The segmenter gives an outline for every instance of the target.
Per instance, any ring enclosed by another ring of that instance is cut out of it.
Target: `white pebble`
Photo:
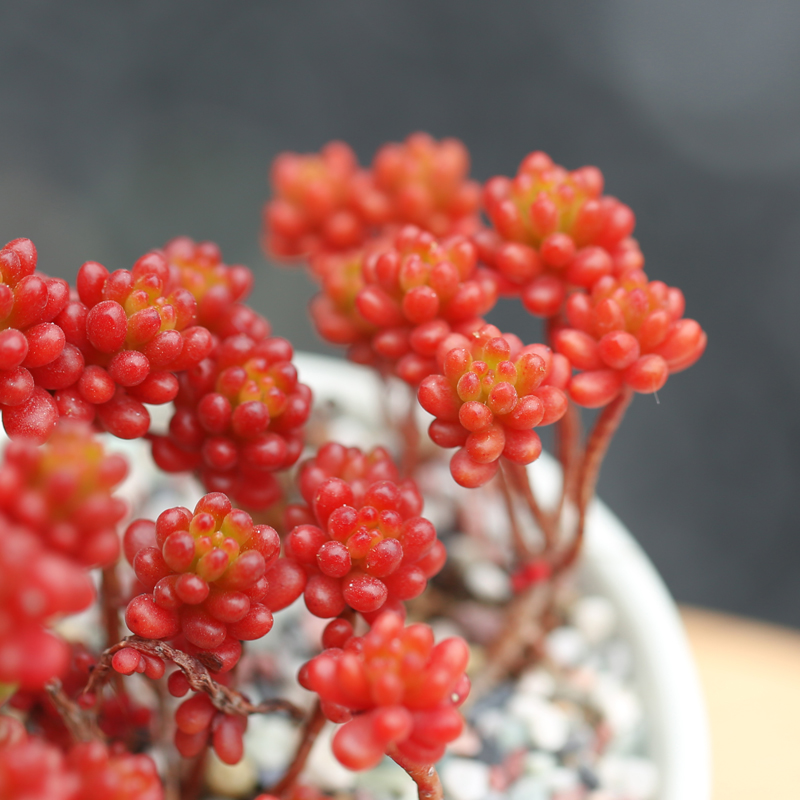
[[[556,687],[556,681],[552,674],[541,668],[536,668],[525,671],[521,676],[517,685],[517,690],[520,694],[544,697],[550,697],[554,694]]]
[[[433,632],[435,641],[439,642],[446,638],[462,636],[464,632],[453,621],[444,617],[437,617],[432,619],[428,622]]]
[[[506,602],[511,596],[511,591],[508,573],[492,562],[482,561],[470,565],[465,571],[464,580],[467,587],[477,598],[489,602]]]
[[[531,776],[524,776],[513,784],[508,791],[507,796],[508,800],[548,800],[549,794],[546,789],[545,785],[539,778]]]
[[[458,758],[452,758],[445,763],[441,771],[441,779],[445,794],[451,800],[484,800],[489,790],[489,782],[490,770],[488,765],[477,761]]]
[[[300,734],[298,726],[287,719],[277,715],[252,715],[249,720],[247,736],[245,740],[248,754],[252,757],[259,768],[267,771],[282,770],[286,768],[294,755],[299,740]]]
[[[505,753],[521,749],[526,749],[531,743],[528,727],[525,723],[512,717],[506,717],[504,722],[496,736],[496,742],[498,747]]]
[[[572,623],[583,635],[589,643],[596,644],[608,638],[614,633],[617,622],[616,612],[610,601],[605,598],[597,596],[589,596],[579,599],[575,604],[570,615]]]
[[[484,738],[491,738],[497,735],[508,721],[506,715],[498,709],[494,708],[489,708],[479,714],[475,722],[475,726]]]
[[[225,764],[212,752],[209,757],[205,770],[206,784],[211,791],[228,798],[251,797],[257,785],[257,776],[254,764],[246,757],[234,765]]]
[[[322,730],[312,749],[303,774],[307,781],[321,789],[335,791],[351,789],[355,782],[356,774],[342,766],[333,754],[331,744],[332,737],[335,731],[334,726],[326,725]]]
[[[460,735],[448,745],[448,751],[455,756],[476,756],[482,748],[482,743],[480,738],[472,727],[465,725]]]
[[[585,655],[586,651],[586,640],[580,631],[570,626],[564,626],[551,632],[547,637],[545,646],[549,656],[558,666],[571,668],[578,665]]]
[[[555,752],[563,748],[568,739],[570,730],[570,721],[568,716],[559,708],[539,698],[528,695],[517,695],[510,703],[509,710],[526,724],[533,744],[543,750]]]
[[[597,772],[601,782],[607,790],[619,793],[634,800],[653,800],[659,785],[657,767],[650,761],[644,758],[636,757],[606,756],[598,764]]]
[[[356,785],[360,790],[364,790],[370,795],[389,796],[395,800],[418,800],[418,791],[415,783],[407,773],[390,759],[384,759],[377,767],[356,774]]]
[[[607,676],[598,676],[598,680],[592,695],[592,699],[615,734],[619,736],[627,735],[635,730],[642,718],[642,710],[640,701],[631,689],[625,687]]]
[[[559,766],[548,774],[545,779],[546,784],[552,793],[567,792],[576,788],[580,783],[580,779],[574,770],[565,767]]]
[[[533,751],[526,754],[524,768],[526,774],[537,776],[545,776],[557,767],[557,760],[552,754],[538,751]]]

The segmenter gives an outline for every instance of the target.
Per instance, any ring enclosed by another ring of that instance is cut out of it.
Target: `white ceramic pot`
[[[674,602],[653,566],[632,536],[604,504],[595,500],[588,514],[585,546],[580,567],[586,586],[609,599],[616,608],[622,632],[631,643],[634,652],[636,677],[643,700],[653,758],[659,769],[661,785],[657,800],[710,800],[710,755],[707,726],[700,687],[688,643]],[[346,409],[373,430],[382,424],[380,398],[386,388],[371,371],[343,361],[309,354],[298,354],[295,359],[302,381],[313,389],[316,402],[332,402]],[[548,489],[555,492],[559,482],[558,468],[554,460],[543,455],[531,468],[546,496]]]

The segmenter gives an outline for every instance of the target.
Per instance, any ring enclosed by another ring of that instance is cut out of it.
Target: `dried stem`
[[[324,725],[326,720],[321,708],[321,703],[317,701],[303,728],[300,744],[292,761],[282,779],[270,790],[271,794],[279,797],[293,787],[299,776],[304,768],[312,747]]]
[[[417,785],[419,800],[443,800],[444,795],[442,786],[437,771],[433,765],[420,765],[409,761],[393,748],[387,753],[397,764],[407,772]]]
[[[619,426],[632,399],[633,391],[626,385],[617,397],[600,413],[588,438],[580,467],[577,488],[577,498],[579,518],[576,532],[571,542],[554,567],[554,573],[558,574],[569,568],[577,558],[583,542],[587,509],[594,494],[601,465],[615,433]]]
[[[105,737],[97,725],[95,718],[66,695],[59,679],[53,679],[44,687],[61,717],[65,725],[74,739],[79,742],[104,741]]]
[[[302,718],[303,714],[301,710],[290,702],[279,699],[266,700],[255,705],[239,692],[217,683],[210,677],[208,669],[200,660],[162,641],[145,639],[137,636],[129,636],[104,651],[91,674],[85,691],[90,692],[95,691],[109,678],[112,671],[111,662],[114,654],[124,648],[129,647],[150,655],[156,656],[173,663],[180,668],[186,677],[191,689],[207,694],[216,708],[224,713],[245,716],[255,713],[285,712],[296,719]]]
[[[523,563],[530,558],[531,552],[529,547],[524,538],[517,516],[513,498],[506,475],[506,469],[505,465],[501,463],[498,475],[498,481],[503,495],[507,510],[514,548],[515,554],[518,561]]]

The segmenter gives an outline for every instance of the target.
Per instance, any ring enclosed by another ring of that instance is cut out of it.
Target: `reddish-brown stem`
[[[181,786],[180,796],[181,800],[197,800],[204,787],[205,769],[208,751],[207,745],[192,761]]]
[[[529,558],[531,554],[530,548],[526,542],[519,524],[514,503],[514,498],[510,489],[506,475],[506,465],[502,462],[498,474],[498,480],[504,499],[508,515],[515,555],[519,563],[525,563]]]
[[[530,645],[535,645],[543,636],[542,617],[546,610],[550,607],[555,590],[555,584],[551,581],[535,583],[514,597],[505,610],[503,628],[489,647],[487,654],[486,665],[475,678],[467,703],[472,704],[498,683],[504,679],[507,674],[518,666],[525,651]]]
[[[580,457],[581,423],[580,414],[575,404],[570,400],[565,415],[557,424],[556,430],[557,440],[557,453],[562,469],[562,491],[558,506],[554,514],[556,520],[560,519],[564,504],[568,500],[577,502],[576,490]]]
[[[302,711],[288,701],[277,699],[266,700],[255,705],[239,692],[216,682],[209,675],[208,667],[219,670],[219,665],[212,663],[208,665],[163,641],[146,639],[136,636],[129,636],[104,651],[91,673],[85,691],[94,692],[109,678],[112,671],[111,662],[115,653],[127,647],[170,661],[180,668],[186,677],[191,689],[207,694],[216,708],[224,713],[245,716],[254,713],[285,712],[297,720],[303,717]]]
[[[56,678],[46,684],[45,689],[51,701],[59,713],[65,725],[74,739],[78,742],[103,741],[105,737],[99,728],[93,715],[83,709],[64,692],[61,682]]]
[[[293,759],[282,779],[271,789],[270,793],[279,797],[293,787],[304,767],[314,743],[327,720],[321,709],[321,703],[317,701],[311,714],[303,727],[300,743]]]
[[[545,541],[545,551],[549,552],[556,545],[556,530],[553,518],[544,511],[539,504],[531,485],[527,468],[524,466],[507,462],[508,467],[516,488],[525,500],[536,523],[541,530]]]
[[[444,797],[441,782],[434,765],[420,765],[409,761],[394,748],[388,750],[388,755],[402,768],[407,772],[417,785],[419,800],[440,800]]]
[[[554,572],[559,573],[569,568],[576,560],[583,543],[586,515],[589,504],[594,494],[601,466],[611,441],[623,418],[633,396],[633,390],[626,385],[617,397],[603,409],[597,418],[587,441],[579,471],[577,488],[578,522],[574,537],[554,567]]]
[[[121,636],[119,611],[121,595],[121,590],[116,563],[102,569],[100,593],[103,623],[105,631],[105,643],[107,647],[119,641]],[[120,694],[126,694],[126,689],[121,675],[115,673],[113,678],[115,691]]]

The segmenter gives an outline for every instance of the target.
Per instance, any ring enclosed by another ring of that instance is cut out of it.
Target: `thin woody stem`
[[[107,646],[120,641],[120,627],[119,612],[121,592],[120,584],[115,563],[102,569],[102,580],[101,591],[103,611],[103,618],[106,635],[106,642]]]
[[[442,800],[444,796],[442,785],[434,765],[420,765],[409,761],[394,748],[388,750],[388,755],[402,768],[407,772],[417,785],[419,800]]]
[[[303,717],[302,711],[290,702],[279,699],[266,700],[255,705],[239,692],[218,683],[211,678],[207,667],[198,659],[162,641],[145,639],[137,636],[129,636],[104,651],[91,674],[85,692],[94,692],[108,680],[112,671],[111,662],[115,653],[124,648],[129,647],[174,663],[184,674],[191,689],[207,694],[216,708],[224,713],[243,716],[255,713],[285,712],[297,720]]]
[[[300,744],[292,761],[282,779],[271,789],[270,793],[279,797],[293,787],[304,768],[312,747],[325,724],[326,720],[321,708],[319,700],[315,704],[314,708],[303,727]]]
[[[545,541],[545,551],[548,552],[554,548],[556,541],[556,530],[553,518],[544,511],[539,504],[530,482],[528,470],[524,466],[508,462],[509,473],[513,480],[517,490],[525,500],[534,519],[543,534]]]
[[[506,467],[502,462],[498,474],[499,482],[506,506],[511,531],[515,554],[518,561],[523,563],[530,557],[531,553],[530,549],[524,538],[517,516],[513,498],[506,475]]]
[[[605,407],[598,417],[588,438],[580,467],[577,487],[578,525],[572,541],[554,567],[554,573],[560,573],[567,569],[575,562],[582,546],[584,537],[586,516],[589,504],[594,494],[601,466],[611,441],[623,418],[633,396],[633,390],[626,385],[617,397]]]
[[[516,596],[507,607],[503,628],[489,647],[487,654],[486,665],[475,678],[466,704],[472,704],[506,677],[508,673],[517,667],[526,649],[540,640],[543,633],[542,616],[550,606],[555,589],[551,581],[535,583]]]
[[[565,415],[557,424],[556,430],[557,440],[557,453],[562,469],[562,491],[558,506],[554,515],[559,520],[566,500],[577,502],[576,493],[577,489],[578,469],[580,458],[581,421],[579,411],[573,402],[569,401]]]
[[[199,754],[192,760],[185,778],[181,785],[180,794],[181,800],[197,800],[204,787],[205,770],[208,753],[208,746],[205,746]]]
[[[121,593],[121,588],[116,564],[114,563],[102,569],[101,578],[100,595],[103,621],[105,632],[105,646],[110,646],[120,640],[121,634],[119,613]],[[115,672],[113,678],[115,691],[122,695],[126,694],[126,687],[121,675]]]

